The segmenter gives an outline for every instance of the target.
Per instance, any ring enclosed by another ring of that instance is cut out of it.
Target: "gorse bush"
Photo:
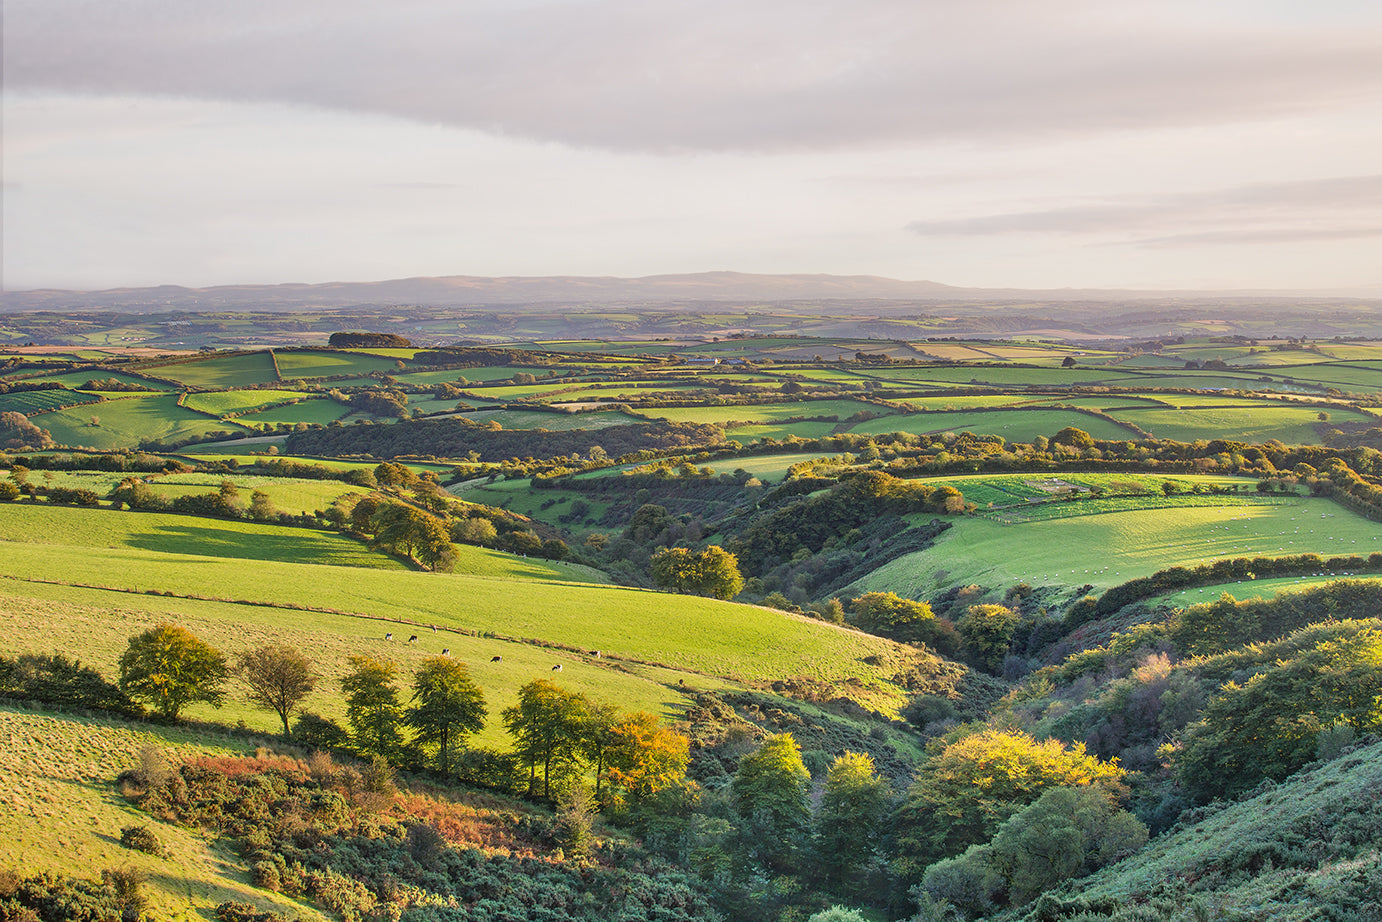
[[[122,828],[120,838],[120,842],[124,847],[158,857],[162,857],[167,853],[157,835],[149,827],[142,825],[133,825]]]
[[[410,795],[390,795],[388,802],[406,808],[408,816],[370,811],[367,782],[354,770],[336,767],[325,785],[294,760],[218,759],[184,765],[173,778],[135,798],[141,807],[171,821],[214,829],[233,841],[250,866],[256,884],[291,896],[307,898],[344,921],[378,918],[477,920],[534,919],[609,920],[655,918],[669,922],[718,919],[702,886],[679,870],[647,857],[617,866],[607,848],[592,840],[592,863],[579,868],[554,861],[557,832],[553,822],[525,823],[511,814]],[[229,922],[246,922],[243,907],[230,907],[221,917]]]

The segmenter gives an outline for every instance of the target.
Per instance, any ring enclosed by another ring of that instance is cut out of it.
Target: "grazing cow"
[[[595,658],[599,658],[603,655],[600,650],[594,650],[590,652],[590,656]]]
[[[436,629],[435,625],[430,625],[430,628],[433,633],[436,633],[437,629]]]
[[[414,634],[409,637],[409,643],[415,643],[418,639],[418,635]]]
[[[441,653],[441,656],[445,657],[449,657],[449,648],[444,648]]]
[[[557,664],[552,667],[552,671],[557,672],[562,671],[562,664]]]
[[[496,655],[491,658],[490,662],[495,663],[502,663],[504,658],[500,655]]]
[[[393,638],[393,632],[389,632],[385,634],[384,640],[391,641]]]

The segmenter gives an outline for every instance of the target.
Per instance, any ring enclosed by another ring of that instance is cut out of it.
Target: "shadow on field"
[[[314,562],[332,554],[318,537],[310,533],[300,535],[280,535],[240,533],[213,528],[190,526],[165,526],[148,533],[131,536],[127,543],[131,547],[163,553],[168,553],[292,562]]]

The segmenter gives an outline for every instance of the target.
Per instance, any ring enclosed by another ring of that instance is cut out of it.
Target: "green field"
[[[709,423],[722,424],[733,421],[761,423],[773,423],[795,418],[836,417],[842,421],[859,412],[888,413],[886,408],[860,401],[846,400],[809,400],[799,402],[698,407],[662,407],[635,410],[639,415],[679,422]]]
[[[1135,424],[1157,437],[1182,441],[1230,439],[1255,443],[1276,439],[1288,444],[1320,444],[1322,440],[1316,428],[1320,425],[1319,408],[1279,405],[1275,407],[1204,407],[1173,409],[1137,409],[1117,410],[1111,413],[1115,418]],[[1341,422],[1370,422],[1373,417],[1355,410],[1343,408],[1331,408],[1328,412],[1331,426]]]
[[[765,439],[782,440],[793,436],[807,439],[822,438],[832,434],[843,425],[827,421],[802,421],[801,422],[770,424],[748,424],[725,428],[725,434],[727,438],[746,444]]]
[[[928,598],[947,586],[974,583],[997,590],[1016,583],[1071,587],[1087,584],[1102,589],[1173,566],[1189,566],[1225,558],[1319,553],[1325,557],[1382,551],[1382,525],[1363,519],[1331,501],[1301,497],[1296,505],[1243,503],[1213,507],[1150,509],[1061,518],[1011,525],[976,517],[959,521],[928,550],[907,555],[881,567],[850,588],[855,592],[884,588],[914,598]]]
[[[231,424],[204,416],[176,404],[176,395],[166,394],[143,397],[131,397],[45,413],[33,418],[34,424],[48,430],[59,445],[109,450],[135,446],[145,439],[171,441],[204,436],[211,432],[235,427]],[[91,416],[99,417],[99,425],[91,425]]]
[[[969,431],[978,434],[994,434],[1003,436],[1009,442],[1029,443],[1037,436],[1050,436],[1067,427],[1081,428],[1097,439],[1124,440],[1136,437],[1133,432],[1108,420],[1071,410],[1022,408],[1010,410],[1001,409],[982,412],[953,412],[918,413],[873,419],[853,425],[848,431],[859,434],[875,435],[899,431],[921,434]]]
[[[268,424],[272,425],[301,423],[325,425],[351,415],[352,411],[349,407],[335,400],[325,397],[311,397],[292,404],[244,414],[238,419],[246,425],[257,425]]]
[[[59,408],[79,406],[98,402],[99,398],[85,393],[64,390],[25,391],[0,394],[0,412],[16,412],[26,415],[41,413]]]
[[[1189,492],[1197,486],[1206,487],[1220,485],[1239,490],[1253,490],[1256,481],[1245,478],[1218,476],[1184,475],[1063,473],[1051,475],[1026,473],[1022,474],[981,474],[924,478],[921,482],[936,486],[949,485],[961,491],[967,501],[975,503],[982,508],[992,504],[999,507],[1025,503],[1032,499],[1049,499],[1071,492],[1071,488],[1101,489],[1113,493],[1140,493],[1162,497],[1162,483],[1169,481],[1176,483],[1182,491]],[[1082,500],[1076,505],[1083,510],[1093,500]]]
[[[181,515],[100,509],[92,510],[27,502],[0,504],[0,543],[7,557],[21,554],[21,547],[54,547],[79,555],[81,549],[134,549],[161,554],[198,555],[246,560],[310,563],[393,570],[404,570],[403,564],[386,555],[368,549],[364,544],[331,532],[236,521],[224,521]],[[223,583],[223,591],[233,589],[239,580]],[[19,575],[7,567],[6,574]]]
[[[901,705],[900,691],[885,679],[892,674],[861,662],[866,655],[882,655],[894,663],[903,652],[883,639],[772,611],[702,598],[551,580],[582,574],[577,568],[462,547],[459,573],[441,574],[297,562],[337,557],[358,562],[345,540],[331,534],[168,516],[8,504],[0,508],[5,543],[0,568],[10,595],[71,600],[70,593],[95,593],[90,603],[104,610],[128,608],[180,611],[195,598],[233,606],[237,623],[253,610],[284,629],[306,618],[351,624],[362,631],[373,618],[551,641],[686,672],[755,684],[792,676],[832,683],[855,677],[863,683],[860,693],[886,709]],[[91,644],[111,642],[94,636],[81,643],[75,635],[69,653],[86,657]],[[419,654],[461,642],[452,634],[455,643],[440,640],[416,647]],[[558,651],[544,651],[548,662],[569,663]],[[40,633],[25,643],[51,644],[51,634]],[[293,607],[327,609],[336,614],[296,611]],[[592,674],[603,675],[609,666],[601,659]],[[394,628],[381,622],[373,628],[379,635]],[[155,590],[178,598],[146,594]]]
[[[163,382],[148,380],[137,376],[109,370],[104,368],[89,368],[85,370],[47,375],[33,380],[45,382],[58,382],[69,388],[76,389],[93,380],[116,380],[146,388],[152,391],[167,391],[171,387]]]
[[[401,383],[414,386],[425,387],[441,383],[455,382],[462,378],[469,382],[503,381],[511,378],[515,373],[524,372],[536,375],[545,375],[553,370],[549,367],[517,365],[513,366],[498,366],[466,367],[454,369],[425,371],[405,371],[392,375]]]
[[[539,410],[506,410],[481,410],[464,414],[464,418],[481,425],[491,421],[497,422],[503,429],[543,429],[554,430],[598,429],[616,425],[625,425],[644,421],[636,416],[632,416],[621,411],[599,411],[579,414],[569,413],[546,412]]]
[[[142,369],[158,377],[172,380],[191,387],[210,389],[221,389],[271,383],[278,380],[271,353],[266,351],[231,355],[223,355],[184,361],[171,364],[151,364]]]
[[[377,355],[340,351],[279,351],[274,354],[283,380],[306,379],[347,375],[368,375],[374,372],[392,373],[397,370],[398,360]]]
[[[191,393],[184,399],[184,406],[197,411],[218,416],[239,415],[263,406],[303,400],[304,394],[298,391],[266,389],[248,389],[244,390]]]
[[[1326,574],[1239,581],[1189,589],[1157,598],[1152,601],[1179,607],[1184,607],[1218,600],[1226,592],[1238,600],[1242,600],[1273,597],[1281,593],[1309,588],[1337,580],[1340,574]]]

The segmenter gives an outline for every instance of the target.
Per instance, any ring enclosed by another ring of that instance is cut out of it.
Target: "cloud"
[[[176,0],[8,0],[6,14],[5,80],[11,89],[94,93],[156,94],[240,101],[267,101],[379,114],[547,141],[615,149],[781,150],[956,139],[1010,140],[1030,136],[1258,119],[1365,103],[1382,95],[1382,20],[1364,15],[1355,21],[1275,22],[1248,7],[1239,17],[1195,18],[1192,4],[1110,4],[1105,0],[929,0],[544,0],[394,0],[239,0],[205,4]]]
[[[1023,234],[1090,235],[1116,237],[1119,244],[1167,247],[1233,243],[1268,243],[1355,239],[1382,235],[1382,174],[1251,185],[1217,191],[1129,197],[1120,201],[1091,203],[1041,210],[952,219],[915,221],[908,225],[910,232],[929,237]]]

